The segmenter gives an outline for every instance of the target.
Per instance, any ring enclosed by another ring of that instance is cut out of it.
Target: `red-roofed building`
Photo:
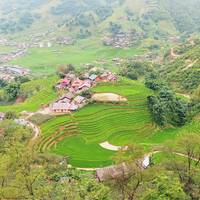
[[[74,88],[78,88],[82,85],[84,81],[79,79],[78,77],[72,84],[73,89]]]
[[[60,85],[63,87],[66,87],[70,85],[71,81],[70,79],[63,79],[60,81]]]
[[[58,89],[62,89],[66,88],[70,85],[71,81],[70,79],[61,79],[59,83],[56,87]]]

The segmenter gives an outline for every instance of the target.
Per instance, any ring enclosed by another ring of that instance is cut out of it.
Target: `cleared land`
[[[92,99],[97,102],[126,102],[127,100],[126,98],[117,94],[111,93],[97,93],[93,95],[92,94]]]
[[[129,149],[128,148],[128,146],[123,147],[121,146],[116,146],[111,144],[107,141],[105,142],[103,142],[99,144],[102,148],[114,151],[125,150]]]

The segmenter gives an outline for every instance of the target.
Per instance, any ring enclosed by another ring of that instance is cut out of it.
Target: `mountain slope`
[[[167,79],[174,87],[186,92],[190,92],[190,93],[200,85],[200,57],[199,59],[200,51],[200,41],[196,40],[194,45],[193,41],[189,44],[182,45],[178,47],[175,49],[171,50],[171,52],[167,54],[166,62],[164,67],[162,67],[161,72],[163,78],[167,78]]]
[[[30,32],[35,33],[47,31],[52,29],[56,32],[63,32],[76,38],[84,38],[96,35],[99,36],[103,34],[110,35],[115,35],[121,32],[127,33],[128,32],[133,31],[139,35],[139,40],[146,38],[163,39],[181,34],[186,34],[197,32],[200,28],[200,24],[199,20],[200,15],[199,11],[200,5],[200,0],[183,1],[177,0],[93,0],[32,0],[28,1],[24,0],[2,0],[0,4],[0,34],[7,35],[14,34],[29,34]]]

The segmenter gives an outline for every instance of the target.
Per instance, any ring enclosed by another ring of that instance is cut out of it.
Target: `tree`
[[[20,85],[16,83],[10,83],[10,84],[6,86],[5,90],[8,96],[9,100],[13,100],[18,96],[20,89]]]
[[[8,119],[16,119],[17,117],[17,113],[13,111],[9,111],[5,113],[5,118]]]
[[[71,72],[75,73],[75,68],[72,64],[68,64],[68,65],[65,66],[65,65],[60,66],[57,72],[57,73],[60,78],[64,78],[66,74],[70,73]]]
[[[180,183],[178,178],[173,176],[173,174],[167,175],[163,175],[161,174],[150,182],[146,184],[146,190],[142,196],[142,198],[140,199],[147,200],[188,200],[189,198],[185,193],[183,190],[181,183]]]
[[[163,126],[169,124],[173,125],[174,126],[182,126],[188,121],[189,105],[189,104],[176,97],[172,91],[167,87],[163,85],[161,87],[161,85],[157,88],[159,88],[158,92],[156,95],[148,96],[147,99],[149,109],[151,113],[153,119],[159,126]]]
[[[68,168],[68,166],[65,158],[59,156],[48,154],[39,154],[29,147],[26,146],[30,136],[30,130],[16,124],[9,120],[4,120],[0,125],[1,135],[3,135],[3,139],[0,144],[0,154],[1,158],[0,173],[0,199],[18,199],[41,200],[61,200],[59,199],[68,200],[91,200],[89,199],[98,200],[111,200],[108,187],[101,184],[91,177],[73,168]]]
[[[160,103],[158,98],[154,96],[150,96],[147,98],[148,106],[152,115],[152,117],[155,123],[156,122],[159,126],[163,126],[165,125],[167,121],[166,122],[165,112],[161,103]]]
[[[152,71],[152,67],[151,67],[150,63],[145,62],[133,61],[129,61],[126,63],[124,63],[121,67],[119,74],[122,76],[128,77],[129,78],[133,80],[136,80],[142,76],[143,76],[147,73],[151,72]]]
[[[183,189],[191,198],[192,199],[200,199],[200,167],[199,169],[200,163],[200,150],[199,146],[200,136],[196,135],[191,132],[187,133],[188,134],[184,136],[174,145],[169,145],[167,149],[168,152],[170,152],[170,162],[167,166],[167,168],[174,171],[178,176],[180,181],[183,185]],[[182,157],[184,159],[178,159],[178,157]],[[180,153],[177,152],[179,151]]]
[[[200,85],[195,91],[193,97],[194,100],[198,102],[200,102]]]
[[[1,79],[0,80],[0,88],[3,88],[7,86],[7,82],[5,80]]]
[[[150,169],[145,169],[145,171],[142,167],[141,161],[144,156],[144,149],[140,147],[135,145],[133,146],[129,146],[128,151],[124,151],[122,150],[118,152],[114,159],[116,163],[117,167],[116,166],[116,171],[118,171],[120,175],[115,177],[114,179],[108,179],[107,183],[110,187],[112,192],[113,199],[126,200],[132,200],[136,199],[136,198],[140,192],[145,181],[149,181],[153,178],[155,173],[154,168]]]
[[[30,81],[30,78],[27,76],[17,76],[16,78],[15,76],[15,81],[19,83],[20,84]]]

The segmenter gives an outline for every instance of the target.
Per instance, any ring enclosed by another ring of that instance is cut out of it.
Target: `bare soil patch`
[[[119,146],[116,146],[111,144],[107,141],[104,142],[99,144],[102,148],[109,150],[116,151],[122,150],[126,150],[129,148],[127,146],[123,147]]]
[[[93,100],[99,102],[127,102],[127,99],[124,97],[117,94],[111,93],[95,93],[97,94],[93,94],[92,97]]]

